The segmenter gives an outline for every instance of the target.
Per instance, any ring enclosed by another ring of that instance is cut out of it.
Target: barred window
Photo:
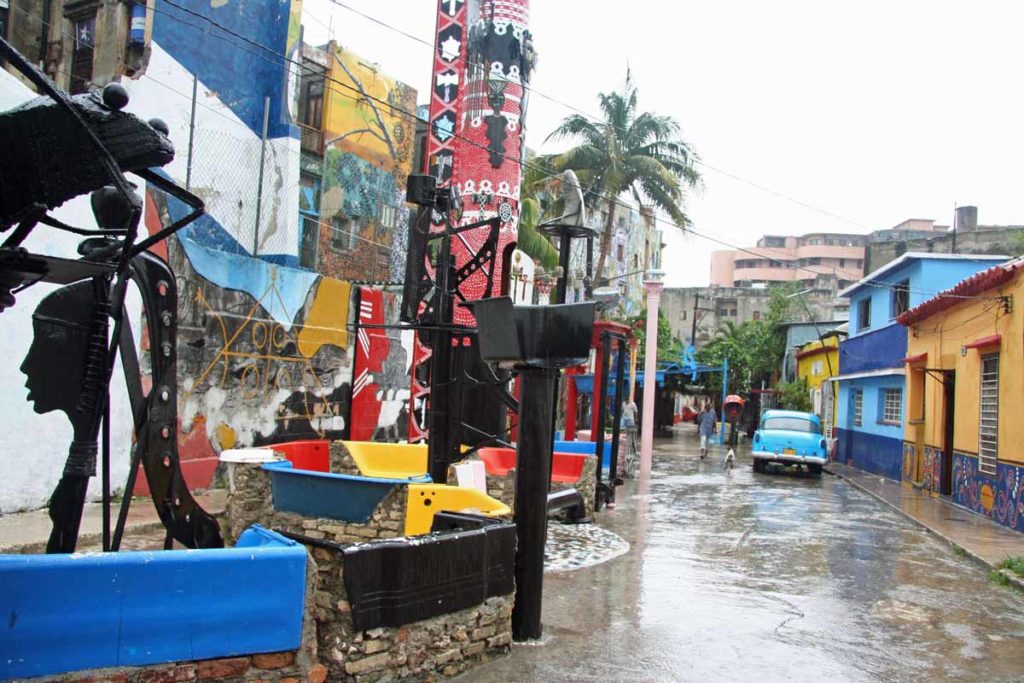
[[[882,390],[882,413],[881,418],[883,422],[892,423],[900,423],[902,419],[902,388],[886,388]]]
[[[979,431],[979,471],[994,476],[997,472],[998,424],[999,375],[999,353],[982,355],[981,370]]]
[[[853,426],[858,427],[862,426],[863,402],[863,391],[859,389],[853,392]]]

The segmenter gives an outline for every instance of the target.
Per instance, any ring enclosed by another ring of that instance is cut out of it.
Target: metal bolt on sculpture
[[[15,305],[15,293],[42,281],[62,286],[41,301],[33,317],[34,340],[22,366],[36,412],[65,411],[75,431],[62,476],[48,506],[53,527],[47,546],[48,553],[73,552],[76,546],[89,478],[96,475],[97,457],[101,458],[104,550],[118,550],[139,465],[144,468],[160,518],[167,530],[165,548],[175,540],[188,547],[222,547],[218,523],[195,502],[181,474],[177,452],[175,278],[166,263],[146,250],[202,215],[203,201],[150,169],[168,164],[175,155],[166,124],[157,119],[146,122],[122,110],[129,102],[128,92],[119,83],[73,98],[54,84],[0,37],[0,58],[19,70],[43,95],[0,115],[0,231],[12,230],[0,247],[0,311]],[[136,439],[126,491],[113,532],[110,523],[109,386],[119,351],[134,419]],[[137,239],[143,202],[124,173],[132,173],[191,207],[193,212],[146,239]],[[126,319],[125,300],[129,282],[135,282],[141,292],[152,352],[152,391],[144,393],[134,338]],[[39,224],[84,237],[77,260],[30,252],[20,246]],[[46,213],[67,201],[90,192],[97,229],[67,225]]]

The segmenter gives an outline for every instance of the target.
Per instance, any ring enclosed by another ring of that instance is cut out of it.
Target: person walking
[[[637,428],[637,417],[638,409],[636,404],[628,395],[622,403],[621,412],[621,419],[620,426],[624,429]]]
[[[716,433],[717,427],[717,415],[710,401],[705,401],[704,406],[697,420],[700,439],[700,459],[704,459],[707,455],[709,438]]]

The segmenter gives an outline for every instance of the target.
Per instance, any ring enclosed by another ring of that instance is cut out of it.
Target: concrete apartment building
[[[836,279],[837,289],[843,289],[862,277],[864,270],[864,254],[868,239],[867,235],[817,232],[798,236],[766,235],[759,239],[755,247],[744,250],[720,250],[712,254],[711,274],[710,281],[712,285],[731,287],[746,287],[778,283],[795,282],[805,288],[819,288],[821,275],[826,275]]]
[[[1024,233],[1024,225],[979,225],[977,206],[961,206],[956,209],[954,228],[935,224],[934,220],[910,219],[890,229],[872,232],[865,253],[865,271],[870,272],[883,266],[908,252],[975,254],[1016,253],[1016,243]]]
[[[666,288],[662,293],[660,310],[669,323],[674,337],[687,341],[694,338],[697,347],[713,339],[718,330],[727,322],[738,324],[762,319],[769,311],[770,297],[768,288],[764,286],[752,287],[722,287],[713,285],[709,287]],[[793,322],[845,320],[848,315],[848,302],[837,300],[830,288],[825,295],[809,292],[801,295],[802,302],[795,299]]]

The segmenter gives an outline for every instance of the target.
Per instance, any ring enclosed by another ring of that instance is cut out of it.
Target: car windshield
[[[812,433],[819,433],[820,429],[816,423],[807,419],[796,417],[771,417],[764,420],[763,429],[770,430],[782,430]]]

